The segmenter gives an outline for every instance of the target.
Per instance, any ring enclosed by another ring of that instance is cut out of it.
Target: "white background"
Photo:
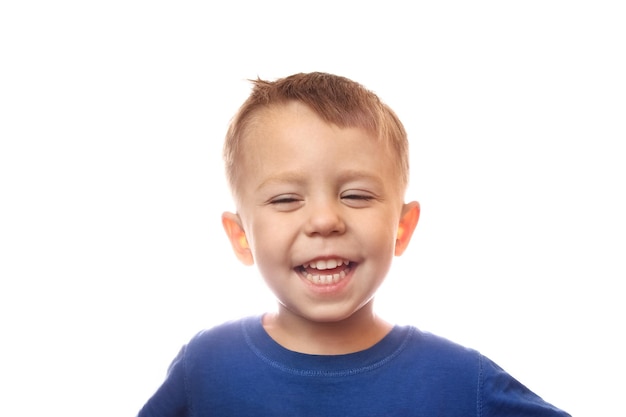
[[[423,213],[409,250],[396,264],[377,301],[381,314],[401,323],[409,323],[481,350],[544,398],[579,417],[623,414],[624,337],[625,219],[626,16],[618,1],[471,1],[399,2],[284,1],[178,2],[102,1],[5,1],[0,12],[0,416],[133,416],[158,386],[181,345],[202,328],[274,306],[253,269],[238,264],[221,229],[220,212],[233,209],[223,181],[220,151],[228,121],[249,92],[249,77],[276,78],[296,72],[325,71],[347,76],[371,88],[397,112],[409,131],[412,153],[412,180],[407,198],[421,201]]]

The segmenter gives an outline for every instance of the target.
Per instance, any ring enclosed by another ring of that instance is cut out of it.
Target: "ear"
[[[402,214],[398,227],[395,249],[395,255],[400,256],[404,252],[408,245],[419,219],[420,213],[420,206],[418,202],[414,201],[403,205]]]
[[[246,265],[253,265],[254,261],[239,215],[225,211],[222,215],[222,224],[230,242],[235,254],[240,261]]]

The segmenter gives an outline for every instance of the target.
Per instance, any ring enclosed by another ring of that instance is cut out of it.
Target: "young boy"
[[[373,297],[387,274],[394,256],[400,256],[408,245],[419,218],[420,204],[403,200],[409,176],[407,135],[398,117],[376,95],[349,79],[324,73],[297,74],[271,82],[256,80],[251,95],[236,114],[226,135],[224,151],[226,170],[237,212],[223,214],[222,223],[237,258],[246,265],[255,264],[279,303],[277,312],[233,321],[199,333],[185,346],[171,364],[166,380],[139,413],[139,417],[210,416],[461,416],[568,416],[537,396],[481,354],[410,326],[393,326],[374,313]]]

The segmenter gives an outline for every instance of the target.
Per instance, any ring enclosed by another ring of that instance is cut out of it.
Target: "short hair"
[[[399,179],[402,189],[406,189],[409,177],[409,162],[407,134],[403,125],[393,110],[379,99],[377,95],[360,84],[345,77],[319,72],[294,74],[274,81],[267,81],[259,78],[250,81],[254,85],[249,96],[232,119],[226,134],[223,151],[227,182],[235,198],[239,179],[238,163],[243,149],[242,142],[257,113],[261,110],[285,104],[292,101],[297,101],[309,107],[324,121],[342,128],[352,127],[361,129],[384,141],[396,157],[400,175]]]

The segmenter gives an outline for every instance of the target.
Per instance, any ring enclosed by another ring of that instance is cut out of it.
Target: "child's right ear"
[[[222,224],[237,258],[246,265],[254,265],[254,260],[240,218],[238,214],[227,212],[222,213]]]

